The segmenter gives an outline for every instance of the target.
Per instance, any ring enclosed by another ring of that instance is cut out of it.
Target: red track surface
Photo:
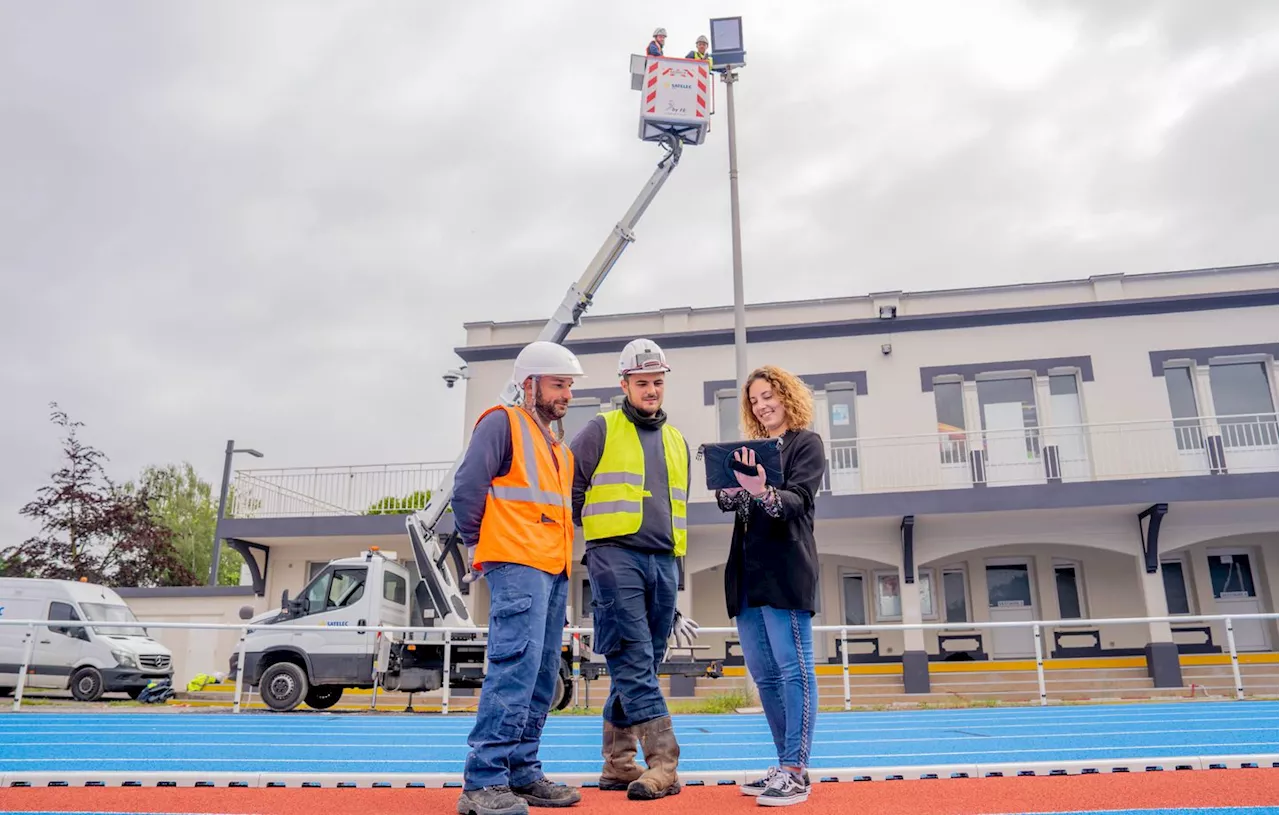
[[[1280,801],[1275,768],[1052,777],[1027,777],[827,783],[816,784],[808,802],[790,811],[820,815],[992,815],[999,813],[1084,812],[1111,809],[1246,806],[1276,806]],[[0,790],[0,811],[130,812],[139,813],[235,813],[239,815],[342,815],[414,815],[455,812],[458,789],[330,789],[296,788],[250,789],[204,788],[34,788]],[[655,802],[630,802],[623,794],[584,790],[583,801],[570,810],[575,815],[616,815],[620,810],[680,815],[745,813],[766,811],[731,787],[690,787],[677,797]]]

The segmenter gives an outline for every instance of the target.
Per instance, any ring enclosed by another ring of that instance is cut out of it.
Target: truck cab
[[[265,703],[276,710],[289,710],[304,702],[316,710],[330,707],[340,699],[344,688],[372,688],[374,684],[374,660],[377,649],[377,635],[366,628],[380,625],[409,626],[409,573],[393,559],[373,548],[356,557],[338,559],[327,564],[294,600],[284,593],[280,609],[249,620],[257,625],[246,635],[244,677],[251,686],[257,686]],[[273,626],[287,623],[325,626],[328,631],[283,631]],[[233,673],[238,669],[238,654],[234,654],[229,665]]]
[[[294,600],[284,591],[280,609],[253,616],[251,607],[241,609],[241,617],[251,623],[244,642],[244,682],[255,688],[269,709],[289,712],[304,703],[314,709],[327,709],[338,702],[345,688],[374,688],[413,693],[440,689],[444,675],[444,643],[439,635],[389,633],[380,635],[367,629],[379,626],[423,627],[432,625],[436,601],[428,599],[426,612],[418,604],[409,571],[394,556],[372,547],[358,556],[330,561]],[[448,676],[452,688],[481,688],[485,675],[486,649],[477,633],[453,632]],[[563,645],[555,707],[564,708],[572,698],[570,649]],[[323,625],[326,630],[286,630],[277,625]],[[229,674],[237,674],[239,653],[231,655]]]

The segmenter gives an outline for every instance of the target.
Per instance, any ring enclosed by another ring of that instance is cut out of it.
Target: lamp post
[[[731,219],[734,307],[735,364],[739,395],[748,375],[746,350],[745,301],[742,264],[734,89],[738,76],[734,69],[745,66],[745,53],[742,32],[742,17],[711,18],[709,27],[714,70],[719,71],[726,88]],[[759,695],[752,677],[748,670],[745,674],[745,689],[749,698]]]
[[[736,378],[740,388],[748,375],[746,351],[745,301],[741,252],[740,210],[739,205],[734,86],[738,79],[736,68],[746,65],[742,33],[742,17],[713,18],[709,21],[713,63],[726,87],[731,218],[733,276],[735,357]]]
[[[226,442],[224,463],[215,528],[211,565],[208,580],[208,585],[213,586],[217,585],[219,567],[220,565],[221,537],[219,528],[224,516],[229,484],[232,456],[236,453],[247,453],[258,458],[263,458],[263,453],[251,448],[235,448],[233,439]]]

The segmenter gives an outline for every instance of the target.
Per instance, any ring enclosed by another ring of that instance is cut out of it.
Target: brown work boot
[[[647,770],[628,786],[628,798],[636,800],[652,800],[678,794],[681,788],[677,773],[680,750],[674,734],[672,723],[669,714],[644,723],[637,728]]]
[[[638,744],[634,728],[618,728],[605,720],[603,730],[602,753],[604,764],[599,781],[599,790],[604,791],[622,791],[627,789],[630,783],[641,777],[642,772],[635,762]]]

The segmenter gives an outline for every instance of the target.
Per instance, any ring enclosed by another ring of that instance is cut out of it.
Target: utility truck
[[[257,690],[267,707],[286,712],[304,704],[313,709],[327,709],[339,701],[345,688],[381,688],[389,691],[424,692],[441,688],[447,663],[451,688],[479,688],[484,678],[485,646],[475,633],[452,633],[453,647],[446,664],[443,636],[429,633],[381,633],[368,630],[371,626],[422,627],[421,610],[410,590],[412,576],[393,553],[371,547],[358,556],[338,559],[327,564],[295,599],[283,592],[280,609],[253,617],[251,607],[242,608],[241,615],[252,623],[244,641],[243,681]],[[565,646],[553,703],[560,710],[571,701],[570,649]],[[232,655],[229,668],[233,676],[241,670],[238,651]],[[449,566],[442,566],[431,579],[449,578]],[[325,630],[289,630],[288,626],[324,626]]]
[[[485,647],[467,607],[465,577],[471,570],[460,554],[457,534],[441,537],[436,528],[451,501],[455,473],[465,454],[464,449],[432,494],[426,507],[406,517],[406,527],[419,578],[411,584],[409,570],[372,547],[358,557],[330,561],[296,600],[283,595],[280,610],[253,617],[248,606],[240,614],[252,624],[244,639],[245,666],[232,656],[231,673],[243,668],[245,678],[271,709],[285,711],[304,703],[318,709],[335,705],[345,688],[382,688],[410,693],[440,689],[447,666],[450,687],[480,687],[484,677]],[[660,57],[633,57],[633,89],[638,90],[651,77],[642,96],[640,140],[662,144],[665,151],[651,177],[535,339],[562,343],[581,318],[626,247],[635,240],[633,229],[680,161],[684,144],[702,144],[708,126],[705,98],[690,89],[681,104],[658,104],[657,97],[677,93],[664,85],[657,89],[656,76],[663,71],[700,72],[706,82],[707,65],[698,61]],[[381,624],[419,628],[444,627],[454,630],[448,654],[440,635],[386,633],[376,636],[364,628]],[[570,702],[573,656],[564,644],[554,707],[562,708]],[[661,673],[720,676],[719,661],[663,663]],[[503,405],[519,405],[523,383],[509,382],[499,397]],[[272,626],[324,624],[326,631],[288,631]],[[587,663],[583,675],[590,680],[602,674],[603,665]]]

